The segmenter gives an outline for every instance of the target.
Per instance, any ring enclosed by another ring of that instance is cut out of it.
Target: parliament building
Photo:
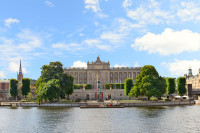
[[[64,72],[74,77],[74,84],[92,84],[92,88],[95,89],[97,89],[97,85],[98,85],[98,89],[104,89],[104,84],[109,83],[124,83],[125,79],[128,78],[132,78],[134,83],[136,76],[140,74],[140,71],[141,67],[110,67],[110,65],[109,61],[107,62],[101,61],[99,56],[98,56],[95,62],[87,62],[87,66],[86,68],[82,67],[83,68],[77,67],[70,67],[64,68]]]

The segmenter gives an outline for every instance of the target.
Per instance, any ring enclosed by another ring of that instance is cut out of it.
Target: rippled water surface
[[[200,106],[183,106],[179,107],[168,107],[146,108],[141,108],[137,107],[113,109],[110,108],[106,109],[91,109],[69,108],[35,108],[37,107],[29,108],[22,108],[0,107],[0,133],[19,133],[23,132],[27,133],[31,132],[46,133],[56,132],[67,133],[148,133],[156,133],[160,132],[167,133],[173,133],[192,132],[190,133],[200,132]]]

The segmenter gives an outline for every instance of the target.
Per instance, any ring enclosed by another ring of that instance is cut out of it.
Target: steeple
[[[17,79],[20,83],[23,77],[22,68],[21,62],[21,58],[20,60],[19,73],[17,75]]]
[[[20,65],[19,70],[19,74],[22,74],[22,70],[21,63],[21,58],[20,60]]]
[[[188,76],[192,76],[192,71],[191,67],[189,67],[188,72]]]

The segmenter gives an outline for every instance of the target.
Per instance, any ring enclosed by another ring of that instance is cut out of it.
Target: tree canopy
[[[167,79],[166,77],[166,85],[167,85],[166,89],[166,93],[169,95],[175,93],[175,79],[173,78],[168,77]]]
[[[177,80],[177,93],[182,96],[183,95],[186,93],[186,78],[184,77],[179,77]]]
[[[13,97],[19,96],[18,95],[18,89],[17,91],[18,87],[18,80],[14,79],[10,79],[9,88],[9,94]]]
[[[22,91],[22,95],[25,96],[26,99],[26,94],[27,96],[30,91],[30,79],[28,78],[23,78],[22,81],[22,89],[21,87]]]
[[[164,79],[160,76],[159,75],[154,66],[150,65],[146,65],[141,68],[141,70],[140,75],[137,76],[135,82],[134,86],[131,90],[129,94],[130,97],[147,96],[149,98],[153,96],[157,97],[161,97],[165,92],[165,83]]]
[[[131,78],[127,78],[126,80],[125,78],[124,87],[124,95],[128,96],[128,95],[130,91],[133,86],[133,79]]]
[[[64,73],[63,67],[62,63],[58,62],[50,62],[50,64],[48,65],[43,65],[41,69],[42,69],[40,78],[37,80],[35,85],[37,89],[37,97],[38,101],[41,101],[43,99],[47,100],[48,99],[51,103],[53,99],[59,99],[59,97],[63,98],[66,96],[64,96],[65,94],[69,95],[73,93],[74,87],[73,83],[74,79],[73,77],[69,75]],[[52,95],[53,91],[55,91],[54,94],[53,93]]]

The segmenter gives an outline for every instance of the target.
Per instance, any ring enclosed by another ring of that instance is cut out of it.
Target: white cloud
[[[11,24],[17,23],[21,22],[17,19],[9,18],[5,20],[5,26],[10,27]]]
[[[98,44],[102,42],[98,39],[87,39],[83,41],[85,42],[85,43],[90,46],[93,46]]]
[[[83,48],[80,44],[74,43],[67,44],[63,43],[55,43],[57,44],[52,44],[52,48],[60,49],[70,51],[75,51],[83,49]]]
[[[9,71],[14,73],[19,72],[19,65],[20,67],[19,63],[19,59],[15,60],[17,61],[10,61],[8,69]],[[22,67],[22,71],[23,73],[27,73],[27,71],[25,67],[24,68],[24,64]]]
[[[139,67],[139,63],[137,62],[135,62],[134,67]]]
[[[150,53],[159,53],[162,55],[179,54],[186,51],[187,52],[191,52],[198,51],[200,48],[200,35],[199,33],[195,33],[189,30],[175,31],[169,28],[166,28],[163,33],[159,34],[150,33],[150,32],[143,36],[144,37],[138,38],[136,39],[134,44],[133,44],[130,46],[134,48],[143,51],[147,51]]]
[[[71,67],[87,67],[87,63],[85,62],[83,62],[79,60],[80,61],[77,61],[73,62],[73,66]]]
[[[0,78],[6,78],[6,75],[4,71],[0,71]]]
[[[99,0],[84,0],[85,4],[85,8],[87,9],[91,9],[93,12],[97,12],[100,11],[99,2]]]
[[[111,32],[103,32],[100,37],[101,39],[110,41],[112,43],[120,42],[124,36],[123,34],[118,34]]]
[[[178,76],[184,76],[184,74],[188,74],[188,68],[191,67],[193,72],[193,75],[196,75],[197,74],[200,67],[200,60],[195,60],[197,59],[191,60],[179,60],[175,59],[174,62],[166,63],[168,62],[162,62],[161,65],[167,67],[169,70],[171,74],[171,75]]]
[[[107,51],[111,51],[112,49],[112,47],[108,45],[96,45],[96,47],[102,50]]]
[[[95,14],[101,18],[106,18],[109,16],[107,15],[102,13],[100,7],[99,0],[84,0],[85,8],[85,9],[90,10],[91,10],[95,13],[97,13]]]
[[[132,0],[124,0],[122,6],[125,8],[131,6],[132,6]]]
[[[27,51],[31,51],[35,48],[41,47],[42,43],[41,39],[42,40],[39,36],[40,35],[38,35],[34,33],[29,30],[25,29],[26,30],[22,30],[22,32],[17,34],[17,36],[20,40],[19,44],[19,48],[24,50]]]
[[[54,7],[55,5],[51,2],[47,0],[45,2],[46,5],[50,7]]]
[[[114,67],[128,67],[128,64],[124,64],[118,65],[120,64],[115,64]]]
[[[178,10],[177,12],[177,16],[180,17],[181,20],[184,21],[192,21],[199,22],[200,20],[200,6],[199,8],[200,4],[199,3],[189,2],[181,2],[181,6]]]

